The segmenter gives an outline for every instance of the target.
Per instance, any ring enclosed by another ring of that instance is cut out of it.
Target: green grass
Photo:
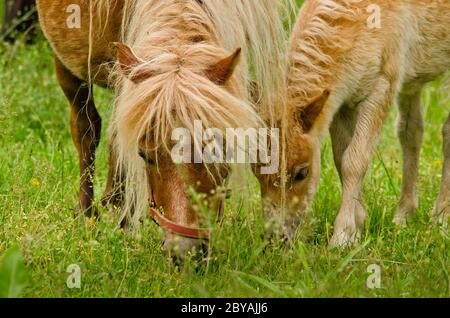
[[[2,2],[0,4],[0,21],[3,21],[5,12],[5,4],[6,3]]]
[[[345,251],[332,250],[327,247],[340,199],[339,181],[332,161],[330,142],[326,141],[323,147],[321,186],[314,203],[313,222],[308,232],[290,247],[277,247],[264,251],[263,226],[256,180],[250,177],[246,191],[234,191],[234,195],[227,203],[225,223],[215,234],[212,244],[213,252],[207,264],[199,268],[189,261],[181,268],[176,268],[159,252],[163,233],[149,220],[145,220],[140,236],[127,235],[116,226],[117,218],[110,211],[103,211],[103,218],[94,225],[73,217],[78,185],[78,160],[69,132],[67,103],[55,80],[51,52],[44,40],[32,45],[0,46],[0,254],[17,243],[21,248],[29,281],[21,296],[29,297],[327,297],[449,297],[450,240],[448,232],[431,224],[428,215],[438,192],[442,163],[440,130],[450,109],[449,91],[438,82],[430,84],[423,93],[426,118],[426,135],[420,167],[420,208],[407,229],[397,229],[391,222],[399,196],[401,177],[401,156],[394,128],[395,108],[386,126],[380,146],[367,179],[365,195],[370,216],[367,221],[361,245]],[[101,193],[106,178],[107,138],[103,138],[98,153],[98,173],[95,180],[97,199]],[[96,100],[106,125],[112,106],[112,96],[108,91],[96,89]],[[67,268],[70,264],[78,264],[82,271],[81,289],[66,288]],[[371,263],[381,266],[381,289],[366,288],[367,268]]]

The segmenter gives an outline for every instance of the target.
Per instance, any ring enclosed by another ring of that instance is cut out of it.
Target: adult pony
[[[111,202],[122,207],[124,219],[136,226],[150,204],[152,213],[167,230],[163,250],[176,250],[182,254],[197,245],[204,232],[200,231],[201,220],[189,195],[190,188],[207,196],[210,210],[219,211],[224,198],[215,191],[224,183],[230,168],[225,164],[210,166],[198,162],[175,164],[171,156],[173,128],[185,128],[194,135],[194,120],[201,120],[204,127],[223,131],[227,128],[240,127],[257,127],[262,125],[249,97],[253,81],[262,88],[257,100],[268,105],[276,98],[283,67],[282,59],[285,33],[280,12],[287,0],[230,1],[208,0],[101,0],[93,1],[71,0],[37,1],[37,4],[42,28],[56,54],[55,63],[58,80],[70,104],[72,137],[79,153],[81,171],[80,208],[92,216],[94,156],[100,138],[101,120],[95,106],[91,89],[93,84],[112,87],[116,96],[112,122],[110,126],[110,170],[103,202]],[[254,76],[250,76],[249,60]],[[76,14],[81,12],[79,22]]]
[[[362,194],[363,181],[389,110],[398,99],[399,111],[398,134],[404,155],[402,192],[394,223],[403,224],[413,214],[418,205],[416,188],[419,156],[424,126],[421,105],[421,90],[424,84],[444,73],[450,66],[450,2],[445,0],[354,0],[309,0],[304,3],[290,42],[288,76],[286,86],[287,105],[281,121],[283,127],[285,167],[286,171],[284,187],[279,188],[282,175],[260,176],[265,212],[270,216],[283,215],[281,234],[289,237],[293,235],[301,218],[308,210],[319,180],[320,160],[320,143],[328,129],[331,134],[335,163],[341,180],[343,192],[340,210],[334,225],[334,233],[330,245],[343,246],[357,242],[360,237],[366,215]],[[441,222],[447,222],[450,214],[450,117],[443,127],[444,161],[441,189],[431,216]]]

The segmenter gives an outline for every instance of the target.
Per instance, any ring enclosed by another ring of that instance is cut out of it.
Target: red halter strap
[[[156,207],[155,202],[153,198],[153,193],[151,193],[149,214],[152,219],[160,226],[171,233],[185,237],[192,238],[196,239],[209,240],[212,232],[208,229],[191,227],[177,224],[171,221],[164,216]],[[223,214],[225,206],[225,202],[223,199],[219,207],[219,219],[223,221]],[[225,198],[229,198],[232,192],[228,191],[227,190]]]
[[[190,227],[177,224],[169,220],[156,209],[151,206],[149,213],[153,220],[163,228],[172,233],[178,235],[190,238],[198,239],[209,240],[210,236],[210,230],[207,229]]]

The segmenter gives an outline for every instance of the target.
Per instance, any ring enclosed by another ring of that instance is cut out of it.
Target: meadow
[[[56,81],[51,50],[41,35],[33,45],[0,43],[0,254],[17,245],[23,258],[23,266],[18,266],[24,287],[18,295],[25,297],[450,297],[450,236],[447,230],[432,223],[429,214],[439,189],[442,165],[442,143],[441,128],[450,111],[450,87],[447,76],[428,85],[422,94],[426,121],[424,142],[420,164],[420,208],[406,228],[398,228],[391,223],[399,197],[401,181],[401,154],[395,128],[396,108],[393,107],[380,144],[365,183],[365,198],[369,214],[361,243],[353,248],[341,250],[328,248],[333,222],[339,208],[340,198],[340,185],[332,158],[330,140],[324,143],[322,151],[322,171],[320,188],[313,205],[311,224],[303,226],[297,240],[288,246],[276,245],[268,249],[263,238],[264,228],[257,180],[248,171],[245,183],[236,184],[226,207],[224,225],[216,228],[211,244],[211,255],[200,265],[188,260],[183,266],[177,267],[161,254],[162,231],[149,219],[144,220],[140,234],[131,236],[118,227],[116,214],[99,206],[101,217],[97,222],[74,216],[78,189],[78,159],[69,131],[69,109],[65,98]],[[96,199],[100,198],[106,179],[108,150],[106,128],[113,104],[112,93],[96,87],[95,99],[103,118],[103,138],[97,154]],[[72,263],[81,267],[81,288],[69,288],[66,283],[69,276],[67,269]],[[368,288],[367,281],[369,277],[368,267],[373,264],[380,266],[381,281],[380,288]],[[4,263],[10,260],[4,256],[0,261],[0,281],[8,267]]]

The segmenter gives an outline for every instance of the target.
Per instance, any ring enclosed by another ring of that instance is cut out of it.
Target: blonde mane
[[[369,2],[365,0],[312,0],[306,2],[302,8],[294,32],[291,37],[289,51],[287,91],[289,106],[294,107],[304,106],[308,101],[322,93],[327,87],[329,79],[337,76],[335,67],[344,53],[352,47],[352,40],[342,36],[342,28],[350,29],[356,20],[366,19],[365,9]]]
[[[338,74],[334,73],[335,65],[339,65],[339,59],[352,45],[352,40],[342,37],[341,29],[344,25],[351,26],[354,21],[362,18],[361,10],[367,6],[368,0],[307,0],[302,6],[289,40],[285,63],[285,80],[280,94],[282,98],[278,100],[280,106],[276,111],[277,122],[282,132],[281,139],[282,147],[280,173],[280,180],[282,196],[281,206],[286,205],[287,164],[288,140],[290,134],[292,115],[296,113],[299,107],[306,107],[311,99],[318,96],[329,87],[329,80]]]
[[[228,1],[206,0],[126,0],[123,9],[122,41],[131,47],[143,62],[132,71],[138,72],[144,69],[154,75],[138,85],[121,76],[118,66],[111,76],[116,80],[116,103],[110,130],[113,146],[118,155],[118,168],[126,177],[125,205],[123,217],[131,218],[133,225],[137,225],[148,204],[148,185],[143,161],[138,155],[138,144],[141,137],[150,135],[159,151],[171,149],[170,138],[173,128],[185,127],[193,134],[193,120],[201,120],[206,128],[217,128],[223,131],[227,128],[240,127],[256,127],[264,125],[249,96],[249,90],[254,80],[259,88],[258,103],[263,111],[271,111],[276,103],[282,82],[285,78],[285,54],[287,38],[283,23],[283,13],[294,7],[291,0]],[[227,56],[239,47],[243,57],[226,87],[216,85],[204,75],[206,68]],[[248,72],[250,60],[252,72]]]

